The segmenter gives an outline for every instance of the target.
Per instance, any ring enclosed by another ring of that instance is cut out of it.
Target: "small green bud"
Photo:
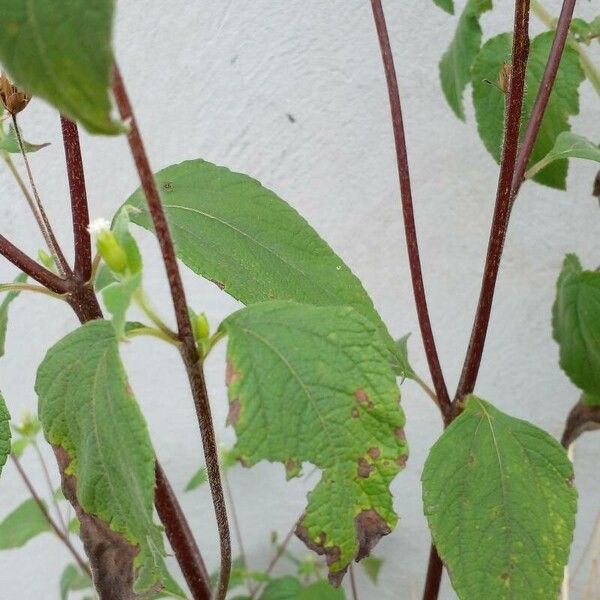
[[[128,271],[128,263],[127,256],[111,229],[109,223],[104,219],[97,219],[89,225],[89,231],[96,239],[97,248],[102,258],[113,272],[123,275]]]
[[[56,270],[55,260],[46,252],[41,248],[38,252],[38,260],[48,269],[52,271]]]
[[[209,337],[210,333],[210,326],[207,318],[205,312],[195,316],[193,324],[195,338],[199,341],[205,340]]]

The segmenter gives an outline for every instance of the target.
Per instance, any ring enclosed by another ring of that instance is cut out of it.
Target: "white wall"
[[[394,336],[414,331],[410,346],[414,366],[426,376],[408,272],[386,90],[368,1],[353,0],[155,1],[129,0],[118,3],[117,52],[155,169],[198,156],[255,176],[299,210],[360,276]],[[466,126],[455,119],[441,95],[436,65],[450,38],[455,22],[426,0],[386,3],[403,96],[418,226],[433,324],[449,388],[456,386],[473,316],[493,206],[497,167],[479,141],[470,107]],[[557,367],[557,349],[550,335],[549,321],[555,281],[564,253],[574,250],[589,267],[600,262],[599,206],[589,193],[597,165],[580,161],[571,165],[568,194],[526,184],[514,210],[477,392],[511,414],[528,419],[556,435],[578,393]],[[403,405],[407,413],[411,459],[393,487],[401,524],[376,550],[387,557],[379,590],[360,577],[363,598],[410,599],[419,597],[430,541],[421,509],[419,477],[427,451],[440,432],[440,421],[432,405],[414,384],[403,385]],[[202,461],[191,400],[177,355],[153,340],[137,340],[123,350],[133,386],[147,416],[158,453],[177,491]],[[0,383],[14,416],[37,405],[33,390],[35,371],[47,347],[77,325],[69,309],[51,300],[23,295],[12,307],[6,357],[0,361]],[[285,483],[281,466],[262,464],[250,471],[237,469],[230,475],[251,567],[260,568],[268,562],[270,530],[285,533],[304,506],[304,496],[315,481]],[[58,120],[52,109],[34,101],[21,120],[30,141],[52,141],[52,146],[31,158],[40,189],[59,235],[70,249],[69,207]],[[22,600],[58,597],[57,582],[68,555],[48,535],[33,542],[24,550],[0,553],[0,596]],[[82,137],[92,215],[109,217],[138,183],[124,140]],[[581,498],[573,559],[578,560],[599,507],[600,481],[597,477],[600,436],[588,435],[577,446],[576,469]],[[0,231],[33,254],[42,245],[10,177],[1,170]],[[216,566],[217,548],[211,507],[206,491],[181,497],[209,565]],[[214,326],[239,305],[185,269],[189,298],[197,309],[205,310]],[[224,427],[226,403],[222,347],[206,366],[219,440],[232,443],[232,432]],[[161,263],[152,236],[139,232],[147,263],[145,284],[172,320]],[[582,89],[582,117],[575,119],[575,130],[600,140],[599,100],[587,83]],[[2,515],[26,496],[12,465],[7,465],[0,484]],[[509,29],[513,2],[497,0],[498,10],[483,20],[488,34]],[[32,455],[23,460],[39,487],[44,481]],[[15,271],[1,261],[0,281],[11,279]],[[579,15],[592,17],[594,3],[580,2]],[[447,583],[442,598],[455,598]],[[556,13],[559,1],[548,2]]]

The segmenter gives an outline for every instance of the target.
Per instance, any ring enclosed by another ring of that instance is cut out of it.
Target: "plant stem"
[[[33,176],[18,124],[16,115],[12,114],[12,121],[18,143],[32,190],[33,192],[34,202],[31,202],[31,196],[26,195],[31,209],[46,242],[49,250],[53,257],[60,275],[64,276],[72,274],[71,270],[57,241],[40,198]]]
[[[514,170],[511,188],[512,201],[517,194],[523,181],[525,172],[544,116],[557,74],[561,59],[565,46],[575,6],[577,0],[564,0],[555,33],[552,45],[534,106],[518,153]]]
[[[430,320],[422,273],[414,213],[407,151],[400,97],[392,52],[381,0],[371,0],[372,9],[378,36],[384,66],[389,97],[395,143],[406,241],[413,289],[420,328],[430,372],[438,401],[445,423],[451,418],[451,403],[440,364]]]
[[[134,294],[134,300],[138,306],[156,327],[163,333],[173,341],[179,342],[179,338],[177,334],[169,328],[151,306],[142,288],[138,288]]]
[[[68,537],[61,531],[59,527],[50,516],[47,509],[24,470],[19,460],[15,454],[10,454],[18,472],[40,510],[54,532],[67,548],[70,552],[83,572],[91,579],[92,577],[91,571],[88,565],[74,547]]]
[[[351,563],[349,567],[349,573],[351,586],[352,598],[354,600],[359,600],[359,599],[356,582],[355,579],[354,569],[354,565]]]
[[[481,362],[488,328],[496,283],[512,205],[512,183],[516,165],[525,83],[526,70],[529,48],[529,0],[516,0],[511,72],[506,111],[503,148],[497,192],[480,295],[469,344],[454,402],[455,406],[466,395],[473,391]]]
[[[220,579],[215,600],[224,600],[227,591],[231,567],[231,546],[226,506],[221,481],[217,446],[206,385],[189,315],[187,302],[168,225],[144,146],[120,72],[115,65],[113,73],[113,90],[117,105],[122,119],[129,123],[128,141],[146,198],[167,273],[178,329],[178,333],[182,343],[181,354],[188,376],[200,429],[212,498],[220,537],[221,557]]]
[[[52,297],[58,299],[65,299],[66,294],[58,294],[52,291],[45,287],[32,284],[22,283],[11,283],[7,284],[0,284],[0,292],[11,292],[9,291],[22,292],[22,291],[29,292],[38,293]]]
[[[45,479],[53,505],[55,511],[66,537],[69,537],[69,531],[55,496],[54,489],[47,466],[36,440],[34,439],[32,442],[33,447],[43,471]]]
[[[434,544],[432,543],[430,551],[428,566],[423,596],[423,600],[435,600],[438,598],[443,572],[443,565],[436,548]]]
[[[154,337],[161,340],[166,342],[178,348],[180,344],[179,340],[169,335],[158,329],[150,327],[140,327],[127,332],[126,333],[126,337],[129,338],[144,336]]]
[[[76,277],[83,282],[90,280],[92,273],[92,259],[91,238],[88,230],[89,222],[89,214],[85,178],[77,124],[61,115],[61,124],[67,169],[71,202],[74,243],[76,249],[74,271]]]
[[[25,273],[53,292],[60,295],[69,292],[69,287],[66,281],[45,268],[23,252],[2,235],[0,235],[0,254]]]
[[[600,72],[595,66],[584,48],[574,37],[570,32],[567,38],[569,46],[579,54],[581,65],[587,78],[594,88],[598,95],[600,95]],[[554,30],[557,26],[557,21],[544,7],[538,0],[532,0],[531,5],[532,11],[541,22],[549,29]]]

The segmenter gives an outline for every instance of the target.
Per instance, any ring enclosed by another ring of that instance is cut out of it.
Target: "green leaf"
[[[376,585],[378,584],[380,571],[383,565],[384,561],[383,559],[373,556],[371,556],[366,558],[362,561],[362,565],[367,575],[372,582]]]
[[[126,315],[132,300],[137,290],[139,290],[142,282],[142,273],[139,272],[133,275],[126,276],[117,281],[110,284],[103,288],[102,293],[103,301],[108,311],[112,316],[112,320],[118,339],[124,339],[125,335]]]
[[[553,335],[560,348],[560,365],[573,383],[585,393],[585,403],[589,405],[600,405],[600,272],[583,270],[579,260],[574,254],[568,254],[565,259],[557,283],[557,292],[553,310]]]
[[[6,295],[3,301],[0,305],[0,357],[4,356],[5,352],[5,345],[8,321],[8,313],[10,304],[19,296],[20,292],[16,291],[9,291]],[[14,283],[23,283],[27,280],[27,276],[24,274],[20,274],[15,278]]]
[[[208,478],[207,471],[206,467],[201,467],[191,478],[186,486],[184,491],[188,492],[196,489],[208,482]]]
[[[43,533],[51,531],[50,527],[48,523],[35,500],[31,498],[20,505],[6,517],[0,524],[0,550],[4,550],[21,547],[35,537]]]
[[[9,126],[8,132],[0,131],[0,150],[13,154],[20,154],[21,152],[17,136],[13,127]],[[31,153],[36,152],[50,145],[49,143],[37,144],[32,144],[24,140],[23,141],[23,147],[26,153]]]
[[[0,392],[0,474],[4,466],[11,451],[11,438],[10,415],[3,396]]]
[[[408,356],[408,340],[411,334],[409,333],[404,336],[395,342],[397,349],[396,355],[398,359],[399,367],[399,374],[404,378],[415,379],[416,375],[410,364]]]
[[[473,96],[479,133],[484,145],[498,163],[500,159],[505,105],[505,94],[490,82],[497,81],[502,66],[510,62],[512,35],[507,33],[494,37],[484,45],[473,66],[472,73]],[[579,97],[578,88],[584,78],[577,53],[567,46],[563,54],[557,76],[531,157],[529,167],[539,162],[552,150],[559,134],[570,129],[569,117],[579,113]],[[536,98],[547,60],[553,38],[553,32],[546,32],[536,37],[531,44],[526,81],[523,122],[527,123]],[[538,172],[533,179],[538,182],[557,189],[565,189],[568,164],[566,158],[555,161]]]
[[[221,327],[229,336],[227,381],[230,406],[228,422],[236,427],[237,442],[234,448],[245,467],[266,460],[284,463],[288,477],[300,475],[302,462],[309,462],[322,470],[321,480],[308,496],[308,504],[297,528],[298,535],[313,549],[327,557],[332,582],[339,582],[352,559],[365,557],[380,538],[390,532],[397,522],[388,485],[405,465],[407,450],[403,428],[405,418],[399,403],[399,391],[382,342],[374,325],[349,307],[320,307],[278,301],[254,305],[239,311],[225,320]]]
[[[103,262],[98,269],[94,285],[95,290],[98,292],[102,291],[111,284],[118,282],[117,278],[109,267]]]
[[[433,0],[436,5],[446,12],[452,15],[454,14],[454,0]]]
[[[397,366],[394,343],[361,283],[319,235],[296,211],[274,194],[246,175],[238,174],[201,160],[193,160],[170,166],[156,174],[156,180],[175,244],[178,257],[196,273],[214,282],[222,289],[246,305],[271,300],[292,300],[306,304],[351,306],[376,326],[389,349],[391,360]],[[126,203],[140,210],[130,218],[133,222],[153,232],[153,227],[143,192],[138,189]]]
[[[568,158],[576,158],[592,160],[600,163],[600,147],[584,137],[567,131],[559,134],[551,151],[541,160],[527,171],[526,177],[530,178],[549,164],[556,160]]]
[[[322,580],[313,584],[302,590],[298,597],[298,600],[345,600],[345,595],[342,589],[333,588],[327,581]]]
[[[260,598],[262,600],[297,600],[302,590],[302,585],[298,579],[292,576],[287,576],[271,581],[266,587]]]
[[[129,387],[120,357],[114,328],[109,321],[97,320],[88,323],[69,334],[50,349],[38,370],[36,388],[39,398],[39,413],[46,438],[51,444],[63,447],[72,459],[67,471],[77,478],[77,496],[83,510],[100,518],[140,549],[136,561],[139,571],[136,589],[143,591],[155,586],[158,582],[169,583],[162,557],[164,553],[161,529],[153,523],[154,475],[155,458],[145,421]]]
[[[458,118],[465,121],[463,99],[464,90],[471,79],[471,69],[474,61],[481,48],[482,32],[479,20],[483,13],[492,9],[492,0],[468,0],[464,10],[459,19],[453,40],[441,60],[439,66],[441,83],[443,91],[448,103]]]
[[[548,599],[557,597],[568,558],[575,522],[577,493],[573,486],[573,468],[563,448],[550,435],[529,423],[506,415],[478,397],[470,396],[465,401],[464,411],[448,428],[432,448],[422,475],[424,508],[438,552],[448,568],[453,586],[461,600],[506,600],[518,598]]]
[[[64,570],[61,576],[60,583],[60,592],[61,600],[67,600],[71,591],[79,591],[92,588],[92,583],[88,576],[80,570],[77,566],[70,564]]]
[[[90,133],[117,134],[123,132],[123,127],[111,119],[111,104],[109,95],[113,62],[111,40],[114,0],[30,0],[24,1],[0,0],[0,61],[15,83],[29,94],[43,98],[64,114],[80,122]]]

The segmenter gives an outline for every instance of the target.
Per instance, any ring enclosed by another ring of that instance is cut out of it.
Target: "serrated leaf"
[[[454,0],[433,0],[436,5],[449,14],[453,15],[454,13]]]
[[[12,154],[21,154],[21,149],[14,128],[9,125],[8,132],[0,131],[0,150]],[[36,152],[50,145],[49,143],[37,144],[33,144],[23,140],[23,147],[26,153],[31,153]]]
[[[474,396],[465,399],[464,411],[447,429],[431,450],[422,475],[424,508],[438,552],[448,568],[453,586],[461,600],[503,600],[526,598],[544,600],[557,597],[568,558],[575,522],[577,493],[573,486],[573,469],[564,449],[550,435],[529,423],[506,415],[488,403]]]
[[[29,541],[40,534],[51,531],[50,526],[41,511],[35,500],[31,498],[21,504],[0,522],[0,550],[4,550],[22,547]]]
[[[71,591],[79,591],[92,588],[92,583],[89,577],[79,569],[76,565],[70,564],[63,570],[60,581],[60,592],[61,600],[67,600]]]
[[[162,557],[164,553],[162,531],[153,523],[154,475],[155,458],[145,421],[130,389],[120,357],[114,328],[109,321],[96,320],[82,326],[62,339],[50,349],[38,370],[36,388],[39,399],[39,414],[47,440],[52,444],[64,448],[71,460],[68,470],[77,479],[77,497],[84,511],[96,515],[140,549],[135,563],[139,567],[136,589],[144,592],[159,583],[168,584],[168,578]]]
[[[553,335],[560,348],[560,365],[573,383],[585,393],[584,402],[589,405],[600,405],[600,271],[584,271],[577,256],[571,254],[566,256],[557,283],[557,291],[552,318]]]
[[[397,521],[389,485],[405,464],[407,451],[403,428],[405,419],[399,404],[399,392],[394,375],[386,359],[387,353],[374,325],[350,307],[318,307],[288,302],[271,302],[251,306],[230,316],[220,327],[228,334],[228,392],[230,403],[228,422],[236,427],[237,441],[235,449],[243,465],[250,466],[262,460],[284,463],[288,476],[299,476],[303,462],[309,462],[322,470],[321,480],[309,494],[307,508],[299,522],[297,533],[311,548],[327,556],[331,581],[339,582],[352,559],[365,557],[381,537],[391,531]]]
[[[503,64],[510,63],[512,34],[505,33],[490,39],[483,47],[473,65],[472,74],[473,95],[479,134],[485,146],[498,163],[500,159],[505,105],[505,93],[489,82],[496,82]],[[529,167],[539,162],[551,151],[559,134],[570,129],[569,118],[579,113],[579,97],[578,88],[584,78],[577,53],[567,45],[563,54],[557,76],[529,163]],[[545,32],[532,40],[528,63],[523,109],[523,122],[527,124],[535,101],[546,64],[554,34],[553,32]],[[568,164],[566,158],[553,162],[537,173],[533,179],[539,183],[558,189],[565,189]]]
[[[600,147],[583,136],[566,131],[559,134],[556,139],[553,147],[545,157],[527,171],[526,177],[532,177],[538,172],[546,166],[556,160],[568,158],[578,158],[600,162]]]
[[[113,61],[111,42],[114,0],[32,0],[24,1],[0,0],[0,62],[16,84],[30,95],[43,98],[64,114],[80,122],[90,133],[117,134],[123,132],[123,127],[111,119],[110,80]]]
[[[372,582],[376,585],[378,584],[380,571],[383,565],[384,561],[383,559],[373,556],[371,556],[366,558],[362,561],[362,565],[367,575]]]
[[[188,492],[196,489],[208,482],[208,478],[207,471],[206,467],[201,467],[192,477],[187,484],[184,491]]]
[[[5,346],[8,321],[8,313],[10,305],[19,295],[20,291],[9,291],[0,305],[0,357],[4,356],[5,352]],[[23,283],[27,280],[27,276],[24,274],[20,274],[15,278],[14,283]]]
[[[458,118],[465,121],[463,97],[467,85],[471,80],[471,67],[481,48],[482,32],[479,20],[483,13],[492,9],[492,0],[468,0],[466,5],[459,19],[453,39],[439,64],[441,85],[445,96],[448,103]]]
[[[0,392],[0,475],[11,451],[11,438],[10,415],[3,396]]]
[[[376,326],[388,347],[392,362],[397,366],[394,343],[362,284],[312,227],[290,206],[254,179],[201,160],[192,160],[168,167],[159,172],[155,176],[179,258],[196,273],[212,281],[236,299],[247,305],[270,300],[292,300],[306,304],[351,306]],[[139,210],[131,216],[131,221],[153,232],[153,227],[143,192],[139,189],[126,202]]]

